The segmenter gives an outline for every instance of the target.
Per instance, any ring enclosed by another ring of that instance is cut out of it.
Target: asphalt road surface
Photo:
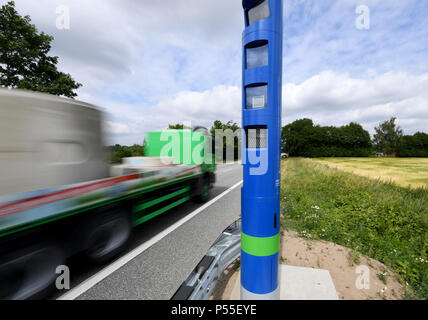
[[[72,282],[70,291],[58,292],[51,298],[67,300],[169,300],[179,287],[203,257],[221,232],[240,217],[241,208],[240,199],[242,176],[242,166],[238,164],[231,164],[217,166],[217,182],[211,193],[211,199],[205,204],[200,205],[189,202],[162,215],[136,228],[129,248],[123,255],[116,260],[105,265],[96,267],[83,265],[78,262],[73,262],[69,265]]]

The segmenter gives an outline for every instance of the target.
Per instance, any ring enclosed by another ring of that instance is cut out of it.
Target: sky
[[[215,120],[241,122],[242,96],[242,36],[244,21],[240,0],[36,0],[15,0],[17,10],[22,15],[29,15],[38,30],[54,36],[51,53],[59,57],[59,68],[84,85],[77,90],[79,100],[97,105],[106,111],[105,126],[108,144],[118,143],[126,145],[142,144],[144,132],[165,129],[170,124],[183,122],[210,127]],[[394,116],[406,135],[428,130],[428,24],[428,1],[412,0],[284,0],[283,125],[302,118],[312,118],[316,124],[341,126],[356,121],[373,134],[375,125]],[[62,5],[69,9],[69,27],[64,28]],[[365,12],[357,10],[363,4]]]

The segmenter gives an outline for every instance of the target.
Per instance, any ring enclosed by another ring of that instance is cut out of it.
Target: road
[[[117,260],[107,265],[96,267],[83,266],[79,263],[69,264],[72,281],[71,288],[68,292],[57,293],[53,298],[65,300],[169,300],[182,283],[188,276],[223,230],[240,217],[241,208],[240,197],[242,177],[242,166],[236,163],[228,165],[219,165],[217,169],[217,182],[212,191],[211,200],[202,205],[189,202],[162,215],[136,228],[129,249]]]

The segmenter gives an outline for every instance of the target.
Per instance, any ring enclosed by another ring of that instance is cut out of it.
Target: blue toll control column
[[[280,217],[280,180],[282,85],[283,2],[283,0],[243,0],[246,27],[243,36],[243,133],[246,137],[242,139],[243,147],[243,152],[242,156],[244,172],[244,184],[242,190],[242,209],[241,300],[279,300],[279,271]]]

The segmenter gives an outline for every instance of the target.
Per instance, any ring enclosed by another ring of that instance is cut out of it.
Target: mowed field
[[[401,186],[414,188],[423,187],[428,188],[428,158],[321,158],[313,160],[327,165],[330,167],[335,168],[355,174],[375,179],[379,179],[386,182],[393,182]]]

